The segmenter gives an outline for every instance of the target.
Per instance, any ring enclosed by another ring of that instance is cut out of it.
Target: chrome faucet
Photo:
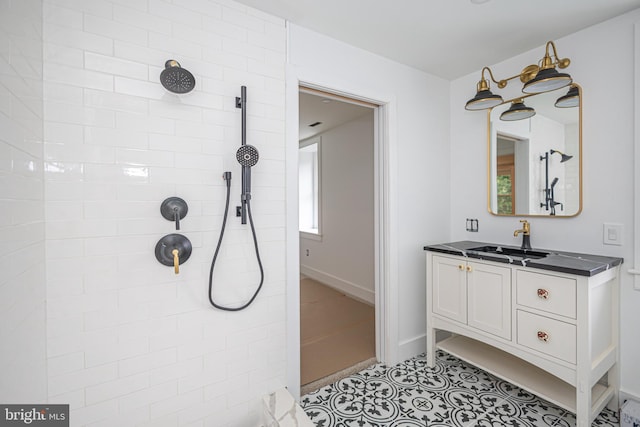
[[[529,250],[533,248],[531,248],[530,239],[530,222],[529,224],[527,220],[519,220],[522,224],[522,229],[516,230],[514,232],[514,237],[517,237],[521,232],[523,238],[521,248],[523,250]]]

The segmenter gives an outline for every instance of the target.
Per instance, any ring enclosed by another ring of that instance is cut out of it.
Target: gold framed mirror
[[[488,110],[488,209],[492,214],[502,216],[530,216],[571,217],[576,216],[582,211],[582,88],[574,83],[571,87],[543,93],[527,95],[507,101]]]

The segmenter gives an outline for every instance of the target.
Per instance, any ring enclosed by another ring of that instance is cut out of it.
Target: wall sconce
[[[572,85],[567,94],[562,96],[557,99],[554,105],[559,108],[568,108],[575,107],[579,106],[580,101],[579,96],[579,91],[577,86]]]
[[[465,109],[472,111],[487,109],[492,108],[504,102],[502,96],[493,94],[490,90],[490,83],[484,76],[485,70],[488,71],[492,81],[498,84],[499,89],[504,87],[504,85],[501,86],[502,81],[497,83],[489,67],[483,67],[481,74],[481,79],[477,85],[477,92],[476,96],[468,101],[465,106]]]
[[[523,99],[518,99],[513,101],[511,107],[500,115],[500,120],[507,121],[515,121],[524,119],[529,118],[535,115],[536,111],[531,107],[525,106]]]
[[[499,81],[495,79],[489,67],[483,67],[481,74],[481,79],[477,86],[477,95],[466,103],[465,109],[470,110],[479,110],[491,108],[503,102],[501,96],[493,94],[489,89],[489,81],[485,77],[485,70],[488,71],[491,80],[498,85],[498,88],[504,88],[511,79],[519,78],[523,84],[522,92],[532,94],[550,91],[572,84],[572,79],[570,75],[565,73],[560,73],[556,70],[556,66],[562,69],[568,67],[571,59],[558,57],[555,45],[551,40],[546,45],[545,55],[539,63],[541,65],[530,65],[526,67],[518,74]],[[550,55],[550,47],[552,50],[552,55]]]
[[[556,69],[556,65],[562,69],[568,67],[570,63],[570,59],[566,58],[558,58],[555,44],[550,40],[546,45],[545,55],[541,61],[540,68],[535,77],[524,84],[522,91],[525,93],[540,93],[555,90],[572,84],[572,79],[570,75],[565,73],[559,73]],[[553,49],[553,60],[549,53],[549,46]]]

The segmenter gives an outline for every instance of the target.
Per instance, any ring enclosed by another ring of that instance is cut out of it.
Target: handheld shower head
[[[241,210],[241,220],[242,224],[246,224],[246,206],[251,197],[251,168],[257,164],[259,157],[258,151],[254,146],[246,144],[242,144],[236,153],[236,158],[242,167],[242,188],[241,197],[242,201]]]
[[[173,93],[181,94],[190,92],[195,87],[195,78],[190,72],[182,68],[178,62],[174,60],[168,60],[165,64],[165,70],[163,70],[160,76],[160,81],[166,89]]]
[[[259,155],[257,150],[254,146],[245,144],[238,149],[236,153],[236,157],[241,166],[246,167],[253,167],[257,163],[259,159]]]

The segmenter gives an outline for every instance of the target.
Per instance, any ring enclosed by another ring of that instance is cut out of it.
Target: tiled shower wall
[[[0,302],[0,403],[46,402],[45,265],[44,188],[42,166],[43,141],[42,109],[42,9],[40,0],[0,0]]]
[[[48,394],[51,403],[70,403],[72,426],[253,426],[258,424],[259,397],[285,385],[285,297],[284,98],[285,22],[228,0],[44,0],[44,164],[46,229]],[[249,226],[241,226],[233,208],[239,204],[240,168],[234,156],[240,144],[240,110],[234,106],[242,84],[248,87],[248,143],[258,148],[261,159],[253,169],[253,212],[265,273],[264,288],[251,308],[234,314],[210,308],[207,296],[210,263],[221,226],[226,193],[222,173],[228,170],[233,174],[231,209],[225,238],[214,274],[213,296],[222,304],[237,305],[248,299],[260,281]],[[163,235],[176,232],[174,224],[160,216],[160,203],[169,196],[182,197],[190,206],[180,232],[191,240],[194,252],[177,274],[154,259],[154,246]],[[196,76],[196,90],[186,95],[169,94],[158,81],[167,59],[175,59]]]

